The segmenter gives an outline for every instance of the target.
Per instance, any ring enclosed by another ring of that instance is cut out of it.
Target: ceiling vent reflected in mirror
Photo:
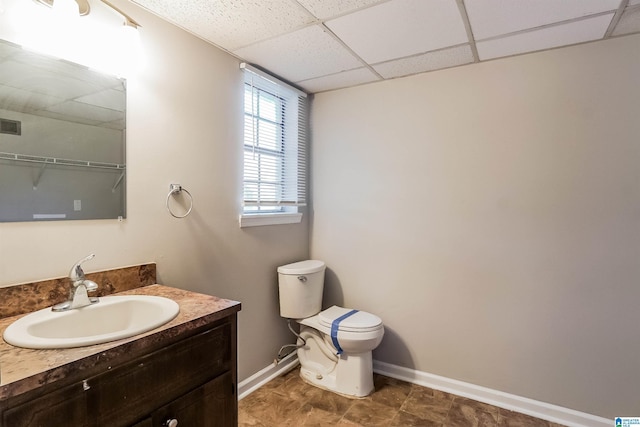
[[[21,135],[21,122],[19,121],[0,118],[0,133],[3,134],[17,135]]]

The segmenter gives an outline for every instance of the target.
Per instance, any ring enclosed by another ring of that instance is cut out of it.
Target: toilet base
[[[349,384],[342,382],[339,386],[336,380],[336,376],[331,374],[327,375],[318,374],[312,369],[301,367],[300,372],[300,376],[303,381],[311,385],[340,395],[348,398],[357,399],[362,399],[371,394],[374,390],[373,379],[373,375],[363,380],[363,378],[358,379],[355,383]]]
[[[372,352],[368,351],[360,353],[343,354],[339,356],[335,355],[335,348],[324,340],[322,335],[310,328],[304,328],[303,335],[306,341],[306,345],[298,349],[298,357],[301,365],[300,376],[306,382],[312,385],[350,398],[363,398],[374,392],[372,358]]]

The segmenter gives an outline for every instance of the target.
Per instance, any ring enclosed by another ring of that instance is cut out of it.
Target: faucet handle
[[[83,271],[81,267],[81,264],[86,261],[93,259],[95,256],[95,254],[91,254],[86,257],[75,263],[73,267],[71,269],[69,274],[69,278],[74,282],[84,280],[85,276]]]
[[[97,283],[91,280],[86,279],[84,280],[83,281],[83,285],[84,284],[87,291],[88,292],[93,292],[97,291],[98,287]]]

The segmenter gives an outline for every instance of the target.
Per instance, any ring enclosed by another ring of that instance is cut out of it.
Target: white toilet
[[[297,353],[301,366],[301,377],[310,384],[350,397],[363,397],[368,395],[374,390],[372,363],[372,352],[380,343],[384,334],[384,328],[380,318],[367,312],[334,306],[321,311],[324,282],[325,263],[317,260],[307,260],[278,267],[279,284],[280,316],[295,320],[300,324],[300,336]]]

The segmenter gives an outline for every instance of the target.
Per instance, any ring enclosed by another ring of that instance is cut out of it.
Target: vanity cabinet
[[[169,420],[177,420],[177,426],[210,427],[237,426],[236,332],[236,314],[199,328],[192,333],[166,345],[156,342],[156,350],[130,358],[124,362],[102,367],[99,371],[85,377],[79,377],[64,386],[52,384],[12,398],[2,403],[1,413],[2,427],[17,427],[36,426],[40,427],[79,426],[109,426],[162,427],[170,425]]]
[[[235,396],[227,392],[232,385],[231,376],[228,372],[224,374],[154,412],[151,418],[148,418],[142,426],[169,426],[171,420],[176,420],[179,426],[215,427],[222,426],[236,426],[235,414],[232,410],[234,403]]]

